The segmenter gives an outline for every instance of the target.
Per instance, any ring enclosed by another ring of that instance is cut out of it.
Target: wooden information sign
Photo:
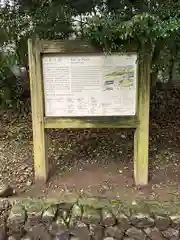
[[[141,62],[137,62],[137,53],[129,53],[122,55],[115,53],[108,55],[98,52],[91,46],[87,43],[78,40],[58,41],[28,40],[31,95],[33,133],[34,159],[35,175],[36,181],[41,181],[46,182],[48,177],[48,170],[46,128],[135,128],[134,151],[134,174],[136,185],[145,185],[148,181],[148,153],[149,131],[149,105],[150,83],[150,62],[149,57],[145,57]]]

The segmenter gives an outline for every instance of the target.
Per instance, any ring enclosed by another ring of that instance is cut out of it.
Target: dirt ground
[[[150,141],[149,174],[149,182],[148,186],[142,189],[137,189],[134,184],[133,175],[133,131],[117,130],[112,129],[82,130],[49,130],[48,147],[49,145],[49,160],[51,168],[51,173],[50,178],[46,186],[35,186],[34,181],[32,146],[32,137],[31,114],[25,114],[18,117],[16,114],[8,112],[5,114],[1,114],[0,123],[0,160],[1,164],[0,171],[0,181],[6,181],[14,188],[19,196],[43,196],[58,197],[61,193],[78,192],[90,195],[124,199],[155,199],[161,201],[171,201],[180,199],[180,95],[171,91],[171,95],[165,103],[163,98],[154,103],[150,121]],[[163,104],[159,105],[162,100]]]

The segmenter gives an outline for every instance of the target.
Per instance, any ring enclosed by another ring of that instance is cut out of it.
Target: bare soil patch
[[[1,114],[0,121],[0,180],[9,182],[16,191],[19,196],[49,196],[56,197],[65,192],[76,192],[85,193],[92,196],[103,196],[113,198],[128,199],[155,199],[161,201],[171,201],[180,199],[180,95],[179,91],[173,89],[165,99],[163,93],[158,95],[160,97],[152,100],[150,127],[150,148],[149,171],[149,182],[148,186],[142,189],[137,189],[134,184],[133,175],[133,130],[101,129],[91,130],[72,130],[68,129],[56,130],[49,130],[49,144],[49,160],[51,168],[51,175],[49,181],[46,186],[35,186],[34,181],[33,159],[32,148],[32,137],[31,114],[24,114],[18,117],[14,112],[8,112]]]

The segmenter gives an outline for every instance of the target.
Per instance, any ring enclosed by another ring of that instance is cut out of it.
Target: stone
[[[27,235],[24,236],[20,239],[23,240],[33,240],[32,237],[31,237]]]
[[[61,221],[58,221],[58,220],[55,222],[53,222],[49,225],[48,230],[49,231],[51,235],[56,236],[58,233],[59,235],[67,231],[67,226],[61,218]]]
[[[56,221],[57,224],[62,225],[66,225],[66,223],[62,217],[61,216],[57,216]]]
[[[79,238],[75,236],[70,236],[70,240],[79,240]]]
[[[78,219],[79,221],[82,217],[82,206],[78,205],[79,204],[74,204],[72,209],[71,212],[71,217],[74,219]]]
[[[6,221],[9,215],[9,211],[11,206],[8,200],[6,199],[0,199],[0,227],[3,228],[5,227],[6,223]]]
[[[25,226],[25,230],[27,231],[34,226],[35,226],[41,223],[42,219],[42,207],[39,205],[34,204],[30,205],[27,209],[27,220]]]
[[[70,235],[68,231],[64,232],[60,233],[62,234],[58,234],[52,239],[55,240],[70,240]]]
[[[118,223],[118,227],[122,230],[127,230],[130,226],[130,222],[128,218],[125,214],[119,214],[117,218]]]
[[[112,237],[106,237],[102,240],[116,240]]]
[[[6,224],[8,216],[9,216],[9,212],[7,211],[2,212],[4,213],[0,213],[0,228],[6,228]]]
[[[37,204],[38,205],[34,204],[30,206],[27,210],[27,217],[28,215],[26,225],[28,227],[35,226],[41,222],[42,218],[42,207]]]
[[[13,205],[11,209],[10,214],[7,220],[7,225],[9,229],[9,232],[12,233],[17,233],[21,235],[24,231],[24,226],[26,219],[26,212],[24,208],[19,204],[14,204],[16,205]]]
[[[8,240],[19,240],[21,238],[14,236],[10,236],[9,235]]]
[[[136,240],[134,238],[124,237],[123,240]],[[157,240],[158,240],[158,239],[157,238]]]
[[[159,229],[155,227],[154,228],[150,228],[144,229],[144,230],[148,237],[152,240],[165,240],[165,239],[162,235]]]
[[[157,228],[161,230],[165,230],[170,226],[171,222],[171,220],[168,216],[164,216],[156,215],[155,218],[155,224]]]
[[[46,209],[42,215],[42,220],[44,223],[48,223],[48,224],[54,220],[57,212],[57,207],[55,204],[54,206],[50,206],[50,207]]]
[[[146,236],[144,232],[140,229],[134,228],[136,227],[132,227],[128,229],[125,234],[129,237],[134,239],[137,240],[146,240]]]
[[[73,226],[75,227],[69,230],[71,235],[78,237],[79,240],[90,239],[90,233],[88,227],[85,223],[78,221],[76,224],[76,226]]]
[[[82,206],[78,205],[79,204],[74,204],[72,209],[71,212],[71,217],[68,225],[70,226],[68,227],[74,227],[72,226],[76,225],[77,221],[80,221],[82,219],[83,209],[82,211]],[[84,219],[85,223],[87,221],[88,223],[88,219],[86,219],[86,217],[88,218],[87,214],[84,214]]]
[[[148,228],[153,226],[154,224],[154,219],[152,218],[147,214],[144,214],[141,213],[131,216],[131,219],[130,219],[133,226],[137,227],[138,228]]]
[[[123,240],[136,240],[134,238],[124,237]]]
[[[173,237],[174,240],[178,240],[180,236],[179,232],[180,231],[175,229],[171,228],[166,229],[168,230],[162,231],[163,236],[167,239],[172,239]]]
[[[102,208],[102,225],[106,227],[112,226],[116,223],[116,219],[115,219],[113,214],[112,213],[109,209],[104,208],[103,210]]]
[[[8,238],[7,234],[4,228],[0,228],[0,240],[7,240]]]
[[[93,240],[102,240],[103,238],[104,233],[104,229],[103,226],[99,225],[91,224],[89,226],[90,236],[91,236]]]
[[[8,200],[6,199],[0,199],[0,213],[4,213],[2,212],[6,211],[10,208],[10,204]]]
[[[12,196],[14,193],[13,189],[9,184],[5,183],[0,183],[0,197],[2,198],[6,198]]]
[[[99,224],[101,220],[100,212],[99,210],[88,207],[85,207],[83,213],[82,217],[82,221],[87,224]]]
[[[70,221],[70,210],[68,209],[59,209],[58,212],[58,216],[63,219],[66,223]]]
[[[107,227],[105,230],[105,237],[112,237],[116,239],[117,240],[121,240],[124,235],[124,232],[116,226],[109,226],[111,227]]]
[[[2,214],[0,214],[0,227],[4,228],[6,225],[6,219],[7,219],[6,215]]]
[[[173,228],[180,229],[180,215],[173,215],[175,216],[170,216],[171,221],[171,225]]]
[[[21,239],[14,236],[10,236],[9,235],[8,240],[18,240]]]
[[[73,228],[76,224],[78,221],[81,221],[77,218],[71,217],[69,222],[68,225],[69,228]]]
[[[51,236],[47,230],[43,225],[39,224],[40,225],[33,226],[29,232],[28,230],[28,234],[32,239],[47,240],[51,240]]]
[[[66,224],[70,224],[69,223],[71,219],[71,210],[73,206],[73,204],[71,203],[61,203],[59,206],[57,215],[62,218],[65,222]]]

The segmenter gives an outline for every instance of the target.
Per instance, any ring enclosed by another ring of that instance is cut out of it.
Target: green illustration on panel
[[[134,82],[135,78],[135,71],[133,66],[129,66],[131,67],[117,67],[109,72],[110,73],[105,74],[104,85],[104,91],[113,90],[117,90],[123,87],[127,88],[129,87],[133,87]]]

